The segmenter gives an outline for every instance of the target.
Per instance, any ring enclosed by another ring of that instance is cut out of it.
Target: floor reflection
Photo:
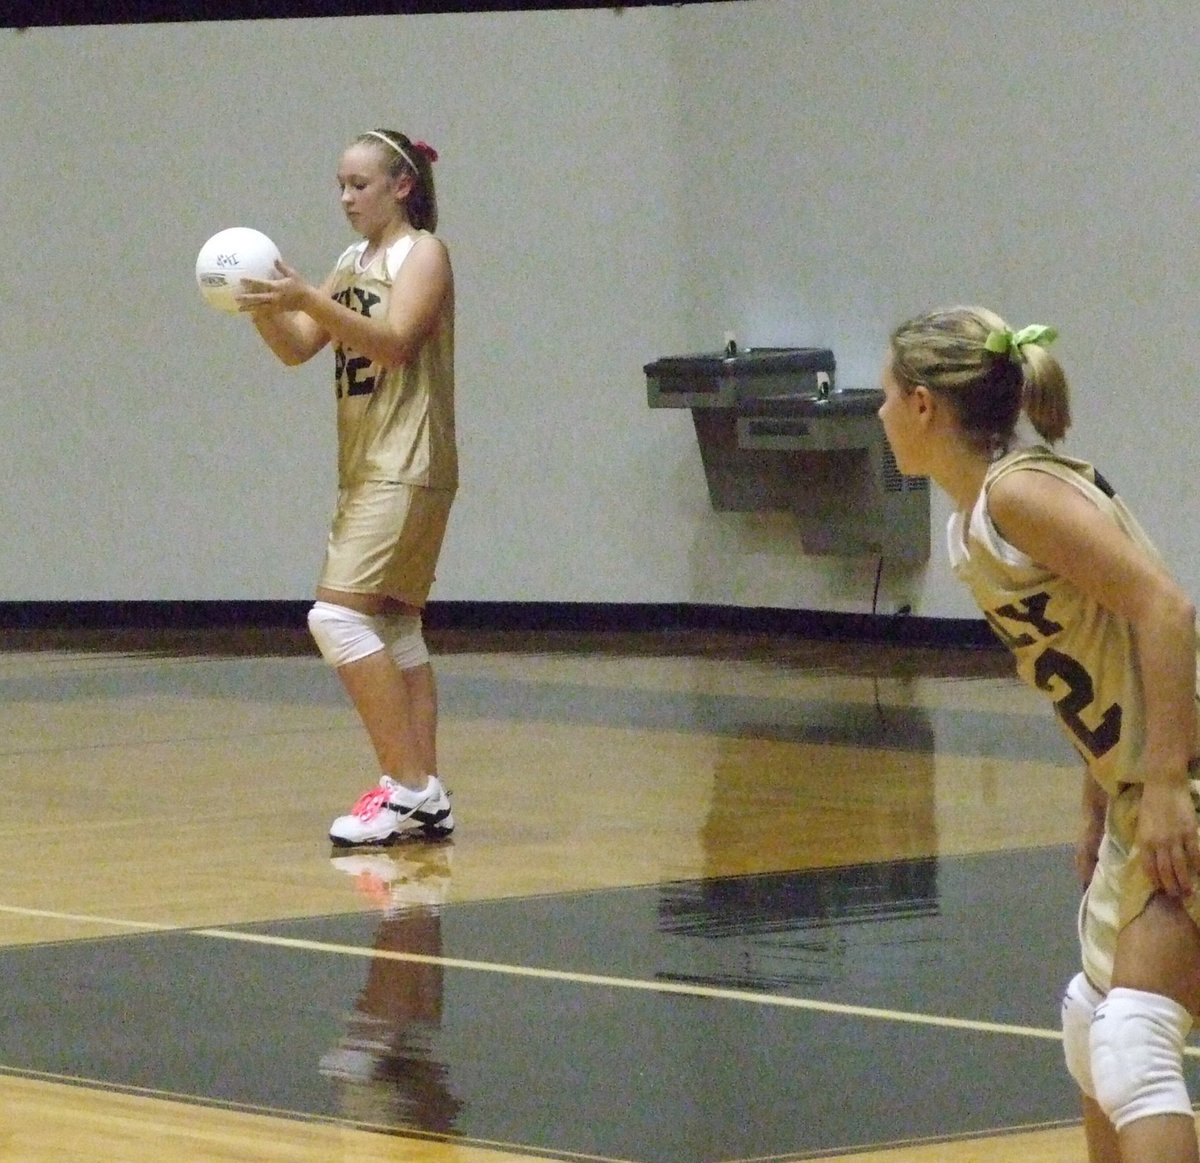
[[[398,959],[384,955],[374,957],[338,1044],[320,1057],[319,1070],[337,1084],[345,1117],[359,1124],[415,1129],[443,1134],[453,1132],[462,1103],[453,1091],[448,1066],[437,1059],[437,1037],[442,1025],[443,967],[438,963]],[[403,953],[439,958],[443,952],[441,906],[446,900],[451,877],[452,845],[412,845],[381,852],[332,857],[331,866],[354,878],[356,889],[384,913],[373,943],[378,954]]]
[[[888,703],[879,700],[878,683],[874,702],[811,704],[791,722],[739,721],[727,724],[727,733],[718,739],[713,766],[711,799],[700,834],[706,879],[770,868],[800,869],[823,865],[856,865],[937,851],[936,729],[924,707],[904,705],[906,683],[891,684]]]

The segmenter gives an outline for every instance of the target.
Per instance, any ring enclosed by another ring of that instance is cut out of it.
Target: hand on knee
[[[1193,1021],[1185,1007],[1162,995],[1116,986],[1096,1008],[1090,1031],[1090,1062],[1096,1100],[1118,1131],[1130,1122],[1153,1115],[1178,1114],[1192,1117],[1192,1109],[1183,1076],[1184,1043]]]

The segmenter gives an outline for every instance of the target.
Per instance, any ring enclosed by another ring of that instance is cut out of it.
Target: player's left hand
[[[1141,853],[1144,868],[1151,882],[1161,891],[1178,899],[1192,894],[1195,877],[1200,870],[1200,842],[1197,835],[1197,817],[1187,780],[1178,782],[1148,782],[1143,785],[1136,831],[1135,842]]]
[[[313,289],[296,271],[281,260],[277,260],[275,265],[280,277],[273,280],[243,278],[241,292],[235,296],[240,311],[250,312],[264,310],[292,310],[301,308],[306,296]]]

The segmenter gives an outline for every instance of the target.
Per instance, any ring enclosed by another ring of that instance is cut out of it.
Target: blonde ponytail
[[[1029,343],[1021,349],[1024,377],[1023,408],[1035,430],[1048,443],[1057,443],[1066,435],[1071,423],[1069,391],[1065,375],[1057,359],[1038,343]]]

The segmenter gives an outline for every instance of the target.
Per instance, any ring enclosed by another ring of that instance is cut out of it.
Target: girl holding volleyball
[[[447,795],[436,773],[437,690],[420,623],[458,481],[454,418],[454,286],[448,251],[436,234],[437,210],[432,168],[437,152],[397,131],[376,129],[358,136],[342,154],[337,173],[343,211],[361,240],[344,251],[323,283],[314,286],[281,261],[277,280],[244,280],[239,309],[249,312],[263,340],[283,363],[298,366],[332,343],[334,351],[338,446],[338,500],[308,626],[324,659],[335,668],[368,733],[382,771],[380,781],[330,826],[335,846],[390,844],[407,830],[433,837],[447,836],[455,827]]]
[[[1048,347],[1054,330],[1036,325],[1014,332],[996,314],[979,308],[956,308],[920,316],[896,327],[881,378],[885,398],[879,415],[902,472],[931,476],[956,506],[948,529],[950,561],[1014,657],[1019,675],[1052,699],[1061,724],[1086,764],[1078,864],[1086,888],[1079,915],[1082,970],[1068,985],[1062,1004],[1066,1064],[1082,1091],[1085,1129],[1091,1163],[1195,1163],[1198,1157],[1194,1119],[1182,1072],[1184,1040],[1200,1007],[1200,896],[1192,888],[1200,863],[1198,832],[1197,641],[1195,610],[1121,500],[1094,467],[1052,450],[1070,424],[1067,380]]]

